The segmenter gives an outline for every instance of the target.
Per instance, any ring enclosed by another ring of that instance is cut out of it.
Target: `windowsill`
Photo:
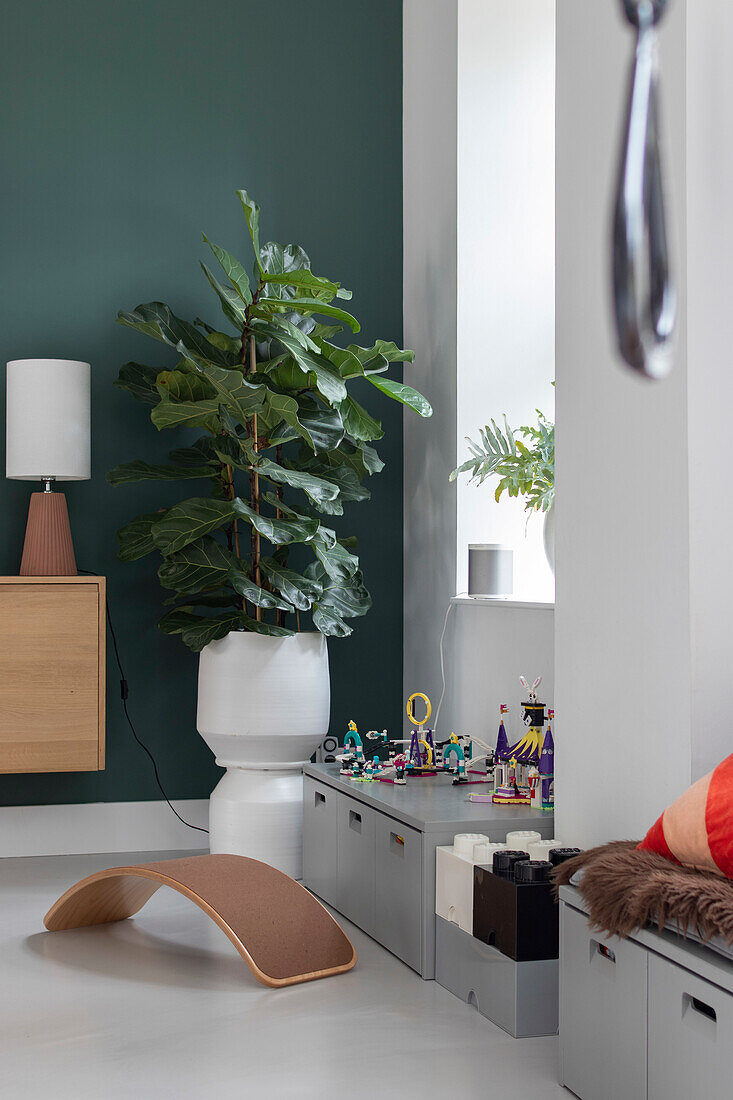
[[[518,608],[540,610],[554,610],[555,602],[542,602],[518,599],[514,597],[473,597],[463,593],[451,598],[451,604],[463,604],[467,605],[499,607],[514,609]]]

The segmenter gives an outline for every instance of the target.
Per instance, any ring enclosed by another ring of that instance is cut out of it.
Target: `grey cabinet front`
[[[375,895],[375,823],[377,815],[374,810],[347,796],[339,793],[337,799],[338,884],[337,896],[334,902],[339,911],[370,935],[374,935]]]
[[[645,1100],[647,1093],[647,979],[648,952],[634,942],[591,932],[585,915],[564,903],[561,907],[560,1047],[562,1084],[584,1100]]]
[[[730,1052],[733,1047],[733,995],[659,956],[649,955],[649,1004],[648,1037],[649,1049],[648,1100],[688,1100],[693,1097],[725,1097],[731,1094]]]
[[[376,881],[375,904],[375,937],[388,949],[417,971],[421,971],[422,923],[422,835],[419,831],[380,814],[376,822]]]
[[[305,776],[303,811],[304,822],[303,841],[303,882],[306,887],[326,902],[337,905],[338,883],[338,853],[337,810],[338,794],[327,785]]]

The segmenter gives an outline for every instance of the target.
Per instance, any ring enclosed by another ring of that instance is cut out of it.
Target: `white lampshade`
[[[6,478],[25,480],[42,480],[46,478],[61,480],[82,480],[90,478],[90,363],[53,359],[27,359],[7,362],[7,395]]]

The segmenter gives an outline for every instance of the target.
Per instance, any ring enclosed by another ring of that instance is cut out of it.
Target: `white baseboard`
[[[208,847],[208,836],[188,828],[177,819],[164,801],[150,801],[8,807],[0,807],[0,857],[5,857],[199,849]],[[208,828],[208,799],[177,801],[173,803],[177,811],[192,824]]]

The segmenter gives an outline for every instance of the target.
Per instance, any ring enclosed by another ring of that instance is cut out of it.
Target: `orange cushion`
[[[733,878],[733,754],[695,783],[669,807],[650,829],[638,848],[653,851],[675,862]]]

